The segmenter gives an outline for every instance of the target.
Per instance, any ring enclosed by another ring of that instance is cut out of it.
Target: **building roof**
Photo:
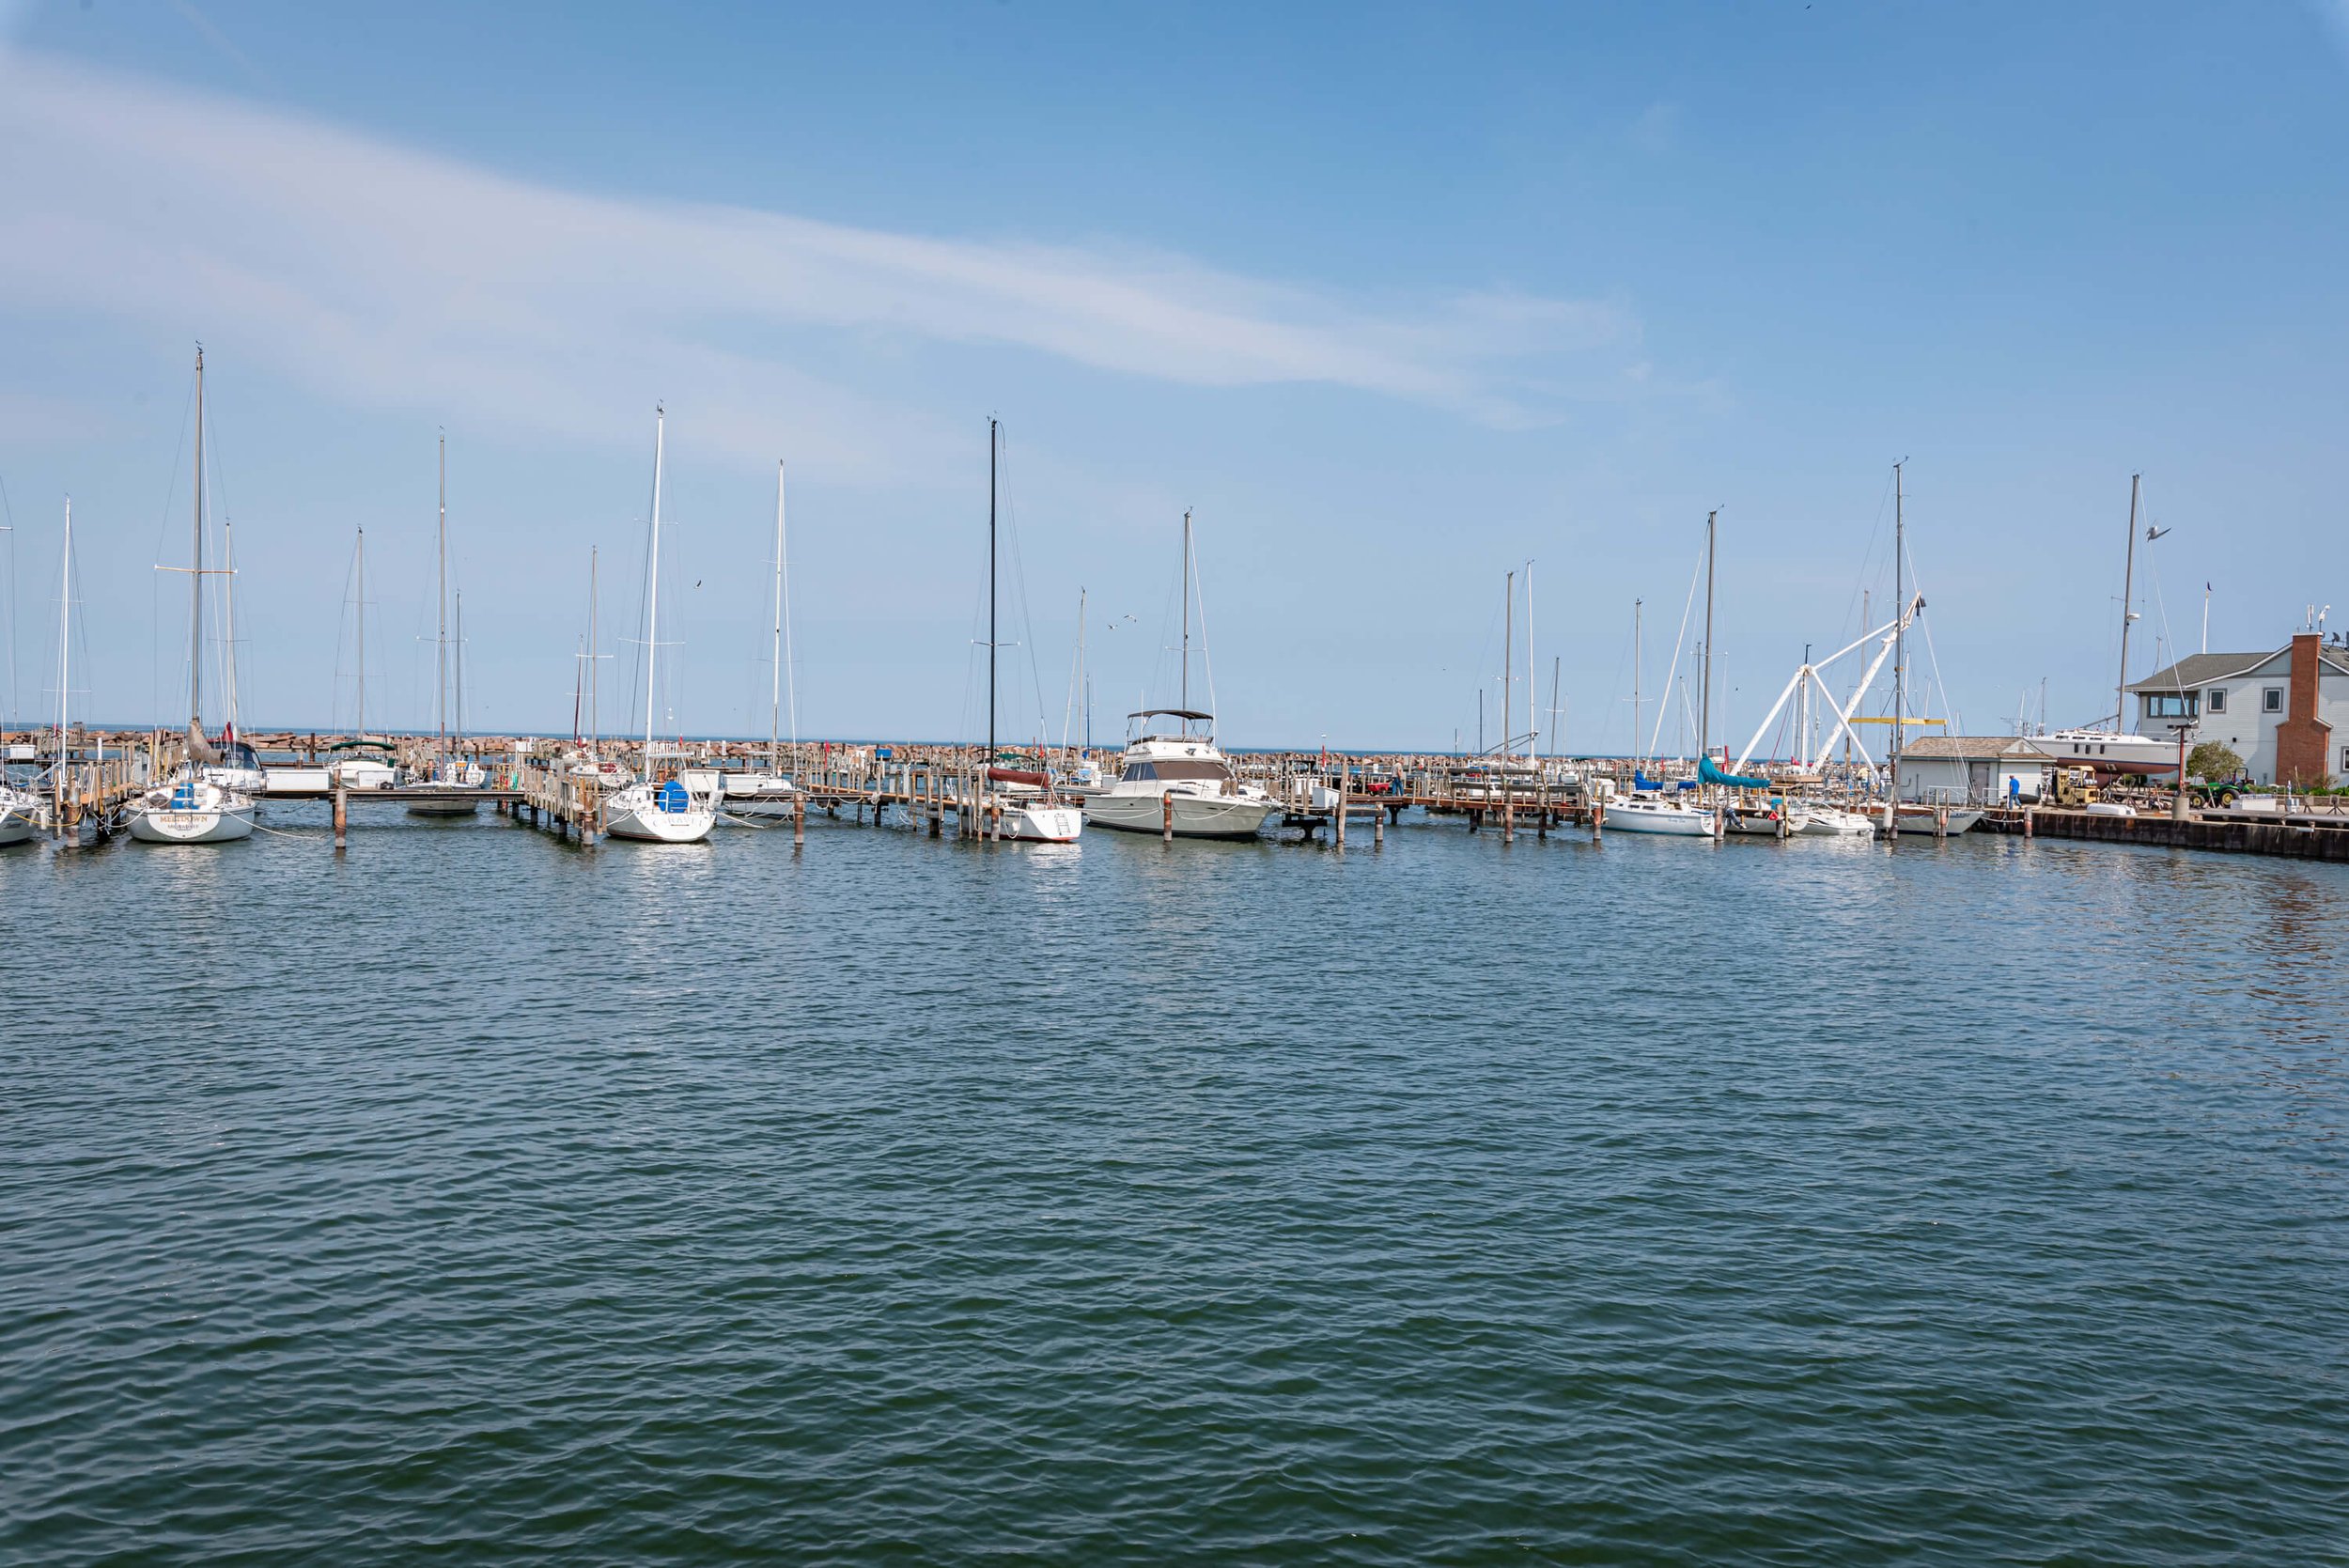
[[[1903,745],[1902,759],[1987,760],[2014,757],[2034,760],[2043,759],[2049,754],[2030,739],[2012,736],[1983,737],[1930,736],[1919,737]]]
[[[2133,693],[2158,692],[2190,690],[2246,675],[2291,652],[2289,646],[2261,653],[2216,653],[2189,655],[2127,688]],[[2326,645],[2320,649],[2320,667],[2329,674],[2349,675],[2349,649]]]

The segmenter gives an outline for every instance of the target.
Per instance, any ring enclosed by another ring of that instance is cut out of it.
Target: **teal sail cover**
[[[1772,787],[1771,781],[1765,778],[1735,775],[1728,773],[1716,765],[1708,754],[1700,759],[1700,780],[1704,784],[1740,788],[1766,789]]]

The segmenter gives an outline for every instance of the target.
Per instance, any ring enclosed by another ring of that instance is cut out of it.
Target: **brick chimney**
[[[2319,635],[2313,631],[2295,634],[2290,647],[2287,713],[2276,731],[2276,781],[2301,786],[2314,785],[2329,773],[2331,726],[2317,718],[2322,664]]]

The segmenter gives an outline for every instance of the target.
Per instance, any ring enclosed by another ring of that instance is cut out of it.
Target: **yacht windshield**
[[[1128,765],[1121,778],[1126,782],[1199,780],[1224,782],[1232,777],[1227,766],[1217,760],[1160,759],[1155,762],[1140,762]]]

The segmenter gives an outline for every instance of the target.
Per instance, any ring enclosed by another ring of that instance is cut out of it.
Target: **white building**
[[[2013,737],[1933,737],[1914,738],[1906,744],[1899,761],[1899,794],[1902,800],[1956,804],[1991,804],[2017,796],[2036,801],[2046,786],[2046,770],[2057,762],[2036,739]]]
[[[2188,745],[2216,740],[2241,755],[2254,783],[2312,784],[2325,776],[2349,779],[2349,648],[2304,631],[2284,647],[2268,653],[2191,655],[2127,688],[2139,700],[2138,732],[2150,737],[2168,735],[2180,722],[2193,723]]]

